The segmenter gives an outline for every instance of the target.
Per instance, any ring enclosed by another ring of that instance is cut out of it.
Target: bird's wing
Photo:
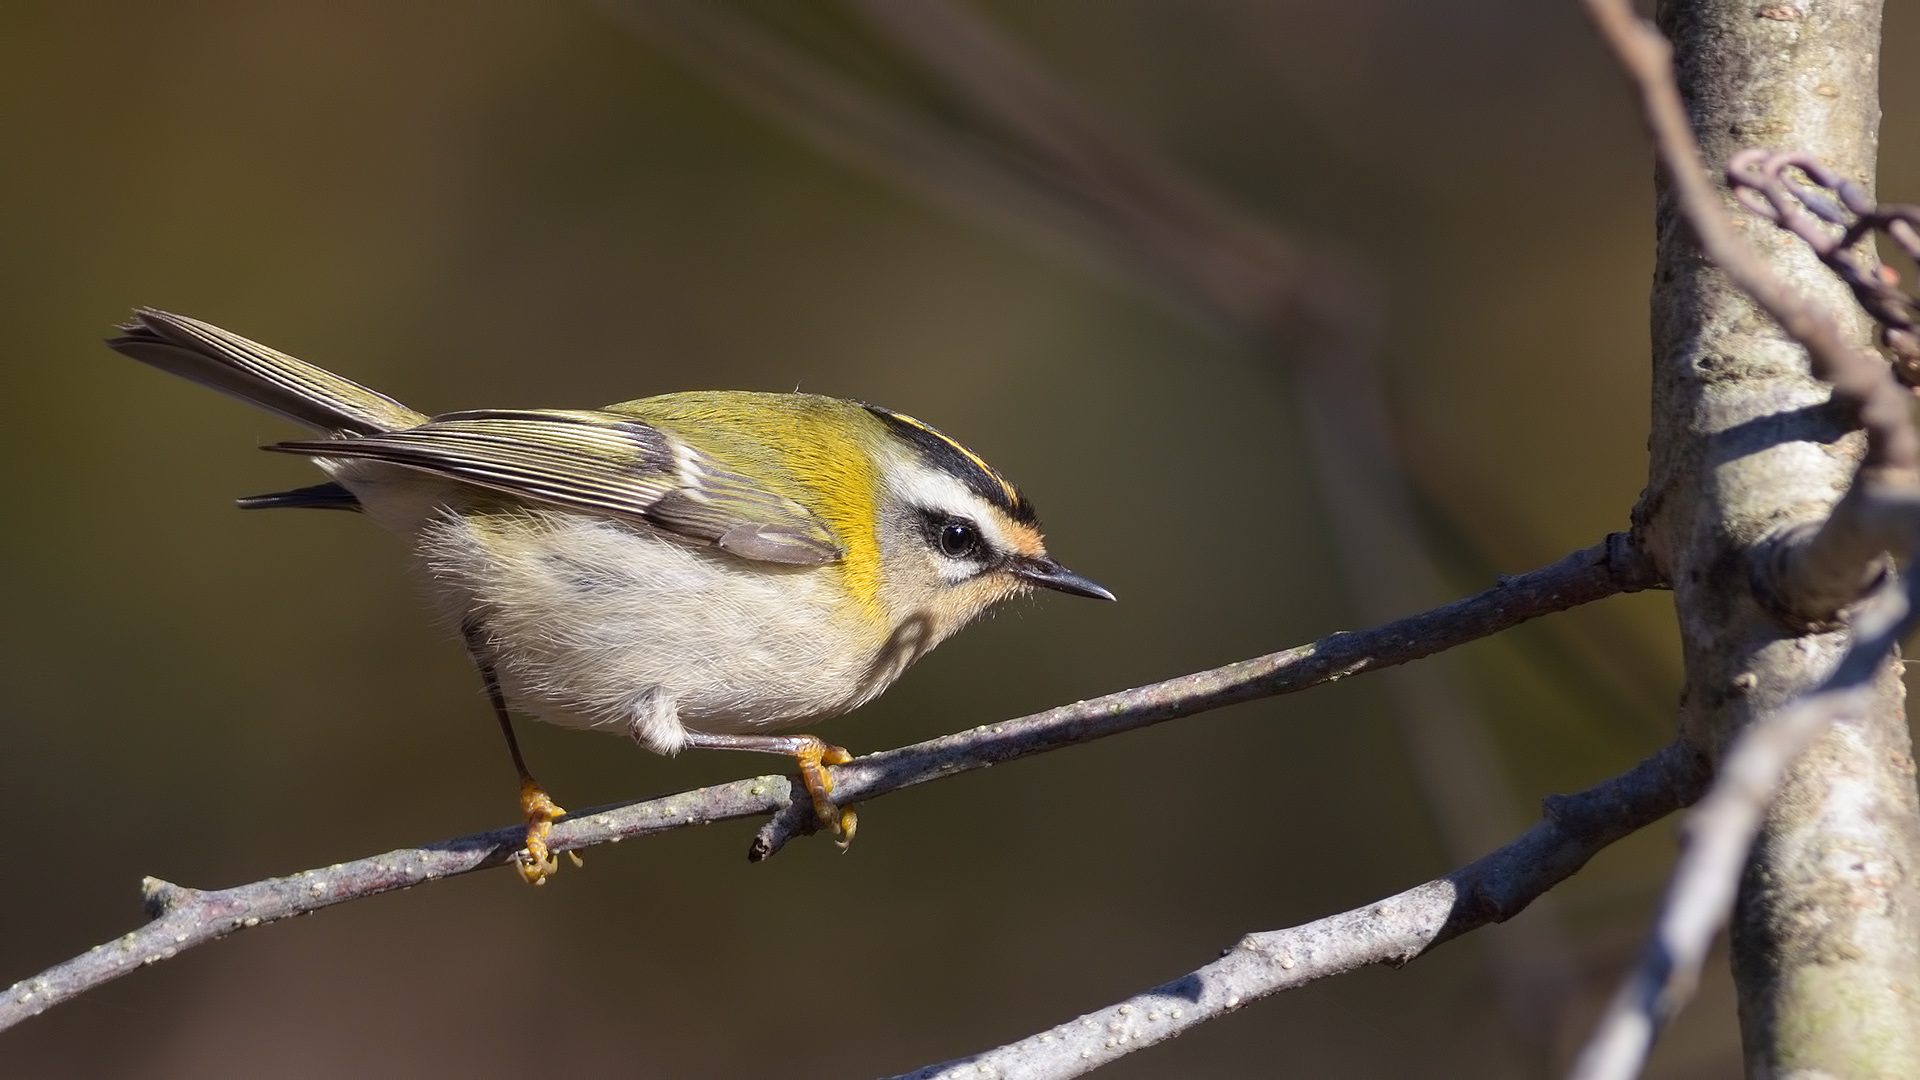
[[[640,520],[660,529],[716,546],[750,560],[798,565],[817,565],[839,561],[844,551],[824,522],[792,499],[766,489],[653,426],[627,417],[594,411],[522,410],[449,413],[418,427],[353,437],[279,443],[265,449],[316,457],[372,459],[416,469],[532,500]]]

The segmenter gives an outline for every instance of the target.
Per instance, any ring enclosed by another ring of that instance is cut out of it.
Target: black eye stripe
[[[892,434],[917,450],[924,463],[958,480],[971,491],[1016,521],[1028,525],[1036,524],[1036,517],[1032,506],[1014,486],[975,454],[954,440],[919,420],[875,405],[862,403],[864,408],[883,422]]]

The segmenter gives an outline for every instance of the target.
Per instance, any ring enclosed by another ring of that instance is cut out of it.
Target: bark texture
[[[1702,257],[1664,188],[1657,209],[1657,259],[1652,300],[1654,383],[1649,486],[1635,515],[1637,535],[1673,585],[1688,672],[1681,711],[1682,735],[1715,760],[1741,726],[1818,682],[1843,650],[1844,634],[1831,627],[1796,625],[1756,601],[1750,568],[1754,546],[1779,529],[1825,517],[1852,479],[1863,440],[1828,403],[1829,389],[1810,375],[1807,355]],[[1838,725],[1794,767],[1749,861],[1731,928],[1747,1072],[1752,1077],[1903,1077],[1920,1071],[1920,817],[1898,660],[1881,671],[1869,721]],[[1719,172],[1732,152],[1753,145],[1810,151],[1871,190],[1876,159],[1880,3],[1870,0],[1660,0],[1656,21],[1674,44],[1681,88],[1710,169]],[[1784,278],[1840,315],[1849,334],[1868,343],[1871,329],[1842,286],[1796,239],[1743,211],[1729,198],[1726,206]]]

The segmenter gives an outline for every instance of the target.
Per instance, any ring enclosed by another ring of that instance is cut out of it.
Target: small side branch
[[[1908,387],[1920,386],[1920,300],[1900,287],[1898,275],[1880,261],[1869,239],[1883,234],[1915,262],[1920,264],[1920,206],[1898,204],[1876,205],[1864,189],[1810,154],[1753,148],[1734,155],[1727,164],[1727,177],[1740,204],[1798,236],[1848,287],[1859,304],[1880,326],[1880,344],[1892,355],[1894,371]],[[1812,185],[1800,183],[1788,173],[1798,170]]]
[[[957,1080],[978,1077],[1050,1080],[1081,1075],[1126,1054],[1166,1040],[1263,997],[1372,964],[1404,965],[1449,940],[1490,923],[1504,921],[1581,868],[1600,849],[1694,801],[1710,777],[1707,763],[1687,744],[1677,741],[1628,772],[1580,793],[1546,799],[1542,820],[1512,842],[1454,873],[1371,904],[1290,929],[1248,935],[1215,961],[1183,977],[1012,1044],[910,1073],[893,1080]]]
[[[1492,634],[1533,618],[1610,596],[1660,586],[1649,560],[1620,533],[1602,543],[1448,605],[1366,631],[1335,634],[1309,645],[870,756],[833,768],[837,797],[851,805],[909,786],[1244,701],[1281,694],[1404,663]],[[221,890],[192,890],[150,878],[142,885],[152,923],[10,987],[0,998],[0,1030],[122,975],[232,933],[336,904],[505,864],[524,842],[524,828],[515,826]],[[792,836],[817,829],[808,800],[791,777],[764,776],[574,815],[556,824],[548,842],[558,852],[720,821],[772,814],[749,856],[769,857]]]
[[[525,842],[525,827],[518,825],[218,890],[193,890],[148,876],[140,885],[150,923],[13,986],[0,997],[0,1030],[106,982],[233,933],[334,905],[509,863]],[[572,817],[554,830],[555,849],[576,849],[689,826],[775,812],[792,797],[789,777],[763,776]]]

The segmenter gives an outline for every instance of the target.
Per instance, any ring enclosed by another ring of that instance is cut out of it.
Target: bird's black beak
[[[1109,590],[1045,557],[1023,557],[1014,559],[1008,569],[1013,575],[1034,585],[1070,594],[1114,602],[1116,598]]]

